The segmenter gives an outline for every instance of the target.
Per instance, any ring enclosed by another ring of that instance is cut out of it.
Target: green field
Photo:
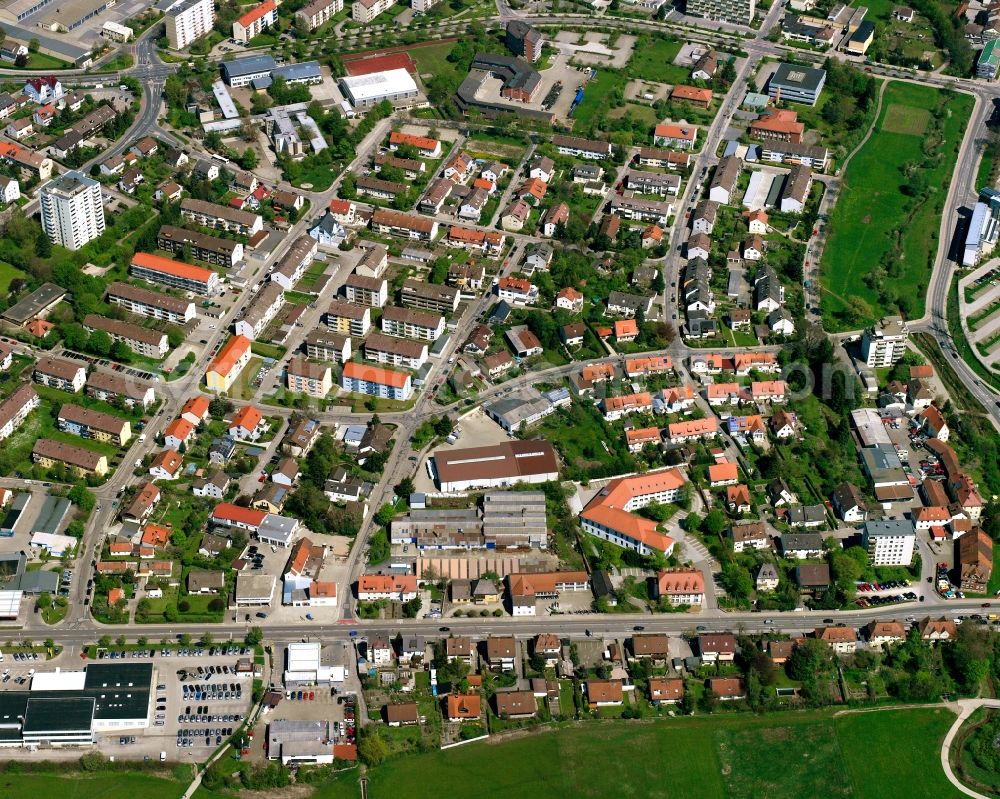
[[[657,38],[645,46],[639,42],[627,66],[627,71],[631,77],[668,84],[686,83],[690,82],[690,68],[675,65],[674,60],[681,49],[682,41],[669,39]]]
[[[368,796],[398,799],[427,799],[429,786],[475,784],[476,799],[508,799],[513,796],[547,799],[620,796],[647,799],[804,799],[808,797],[947,799],[956,795],[940,768],[939,745],[955,716],[940,707],[834,715],[829,711],[805,711],[760,717],[744,714],[644,722],[593,722],[550,730],[496,745],[478,743],[454,750],[401,757],[369,770]],[[71,799],[175,799],[182,791],[182,782],[139,773],[59,776],[46,774],[0,773],[0,793],[7,799],[34,799],[58,795]],[[351,772],[296,799],[355,799],[360,795],[356,772]],[[218,799],[222,795],[198,789],[194,799]],[[267,792],[274,799],[290,796],[279,789]]]
[[[26,273],[17,268],[9,263],[0,261],[0,295],[6,296],[9,290],[10,284],[14,279],[25,277]]]
[[[454,48],[454,42],[414,48],[408,53],[417,66],[419,73],[423,76],[428,75],[451,74],[458,79],[459,74],[455,64],[447,61],[447,57]]]
[[[870,305],[874,318],[896,310],[897,301],[910,319],[923,316],[929,273],[937,252],[940,215],[972,103],[967,95],[951,95],[941,129],[943,142],[934,149],[937,156],[931,167],[916,166],[929,188],[928,198],[906,196],[915,179],[904,174],[905,165],[920,165],[924,158],[923,148],[933,112],[940,97],[937,90],[917,85],[892,83],[885,90],[882,109],[872,136],[849,163],[839,198],[830,218],[829,238],[824,251],[822,269],[824,323],[827,330],[852,329],[875,320],[858,317],[857,309],[850,310],[850,298],[860,298]],[[894,240],[900,231],[898,256],[890,256],[889,275],[869,287],[862,278],[883,263],[883,258],[893,252]]]
[[[574,113],[574,118],[576,122],[575,130],[583,131],[590,128],[595,122],[600,123],[609,110],[612,98],[617,96],[623,92],[627,81],[625,73],[605,69],[599,70],[596,79],[584,83],[584,96]]]
[[[621,796],[675,799],[726,797],[737,799],[799,799],[818,796],[844,796],[877,799],[891,795],[940,799],[955,795],[939,766],[939,745],[955,716],[942,709],[880,711],[834,717],[828,712],[808,712],[760,717],[745,715],[659,722],[587,725],[534,735],[497,746],[475,744],[455,750],[403,758],[370,771],[369,796],[424,799],[428,784],[455,785],[477,774],[477,799],[507,799],[512,793],[534,799]],[[331,798],[357,795],[340,785],[317,795]]]

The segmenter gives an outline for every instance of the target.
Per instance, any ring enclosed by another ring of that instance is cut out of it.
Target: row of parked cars
[[[183,696],[185,700],[193,699],[197,701],[206,700],[239,700],[242,696],[242,686],[237,683],[224,683],[214,684],[210,683],[191,686],[183,684]]]

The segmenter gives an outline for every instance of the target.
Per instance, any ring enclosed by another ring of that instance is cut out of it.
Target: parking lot
[[[166,751],[169,760],[191,757],[195,760],[203,759],[240,726],[250,708],[252,689],[252,672],[235,672],[239,658],[253,658],[252,651],[237,644],[220,644],[214,646],[183,649],[152,649],[137,653],[108,651],[98,653],[99,660],[124,655],[129,659],[154,660],[154,672],[150,724],[148,729],[106,733],[98,736],[98,746],[106,754],[136,759],[142,757],[158,758],[160,751]]]

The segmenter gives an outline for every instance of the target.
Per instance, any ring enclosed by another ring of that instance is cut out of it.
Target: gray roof
[[[817,533],[786,533],[781,536],[782,551],[785,552],[796,550],[823,550],[823,536]]]
[[[229,61],[224,61],[220,66],[227,79],[268,71],[273,71],[277,65],[271,55],[255,55]]]
[[[825,80],[826,74],[824,70],[795,64],[781,63],[772,75],[769,81],[769,86],[780,86],[793,87],[800,90],[813,92],[820,88]]]
[[[276,67],[272,71],[272,78],[279,76],[290,82],[301,80],[318,80],[322,77],[319,63],[314,61],[300,63],[288,64]]]
[[[884,537],[915,536],[915,531],[912,521],[905,519],[892,519],[888,520],[879,520],[866,522],[864,527],[866,537]]]

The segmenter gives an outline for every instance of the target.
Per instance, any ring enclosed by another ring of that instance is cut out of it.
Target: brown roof
[[[83,321],[84,327],[106,332],[111,335],[157,347],[161,346],[166,338],[166,334],[160,331],[149,329],[130,323],[93,314],[87,314]]]
[[[104,432],[115,435],[120,435],[123,431],[126,421],[116,416],[69,403],[62,405],[58,413],[58,418]]]
[[[446,639],[446,656],[451,658],[470,657],[472,652],[472,646],[471,639],[465,636],[453,636]]]
[[[499,691],[494,695],[497,716],[515,716],[534,715],[537,711],[537,705],[533,691]]]
[[[710,633],[698,635],[699,650],[702,654],[709,652],[716,652],[722,654],[736,653],[736,639],[734,635],[730,633]]]
[[[43,438],[37,440],[32,451],[34,455],[68,464],[89,471],[96,469],[100,461],[104,456],[100,453],[91,450],[52,440]]]
[[[385,707],[387,722],[391,723],[416,723],[419,717],[418,706],[414,701],[409,703],[387,704]]]
[[[551,444],[543,440],[508,441],[497,445],[461,449],[437,450],[434,454],[435,466],[442,483],[468,480],[506,477],[510,478],[558,472],[555,452]]]
[[[742,678],[713,678],[708,680],[708,688],[716,695],[723,698],[735,698],[742,697],[745,693],[743,682]]]
[[[844,643],[852,643],[856,642],[856,634],[853,628],[845,626],[828,626],[824,627],[816,628],[815,633],[816,638],[829,644]]]
[[[620,680],[590,680],[586,682],[586,688],[588,700],[592,703],[605,702],[621,702],[623,697],[622,684]]]
[[[85,369],[85,365],[80,363],[46,356],[40,359],[35,366],[35,371],[50,376],[54,376],[67,381],[72,381],[81,368]]]
[[[478,719],[481,714],[481,700],[479,696],[474,694],[450,694],[447,698],[447,715],[449,719]]]
[[[505,658],[512,658],[516,657],[517,649],[516,639],[512,636],[492,636],[487,639],[486,644],[487,658],[490,660]]]
[[[677,678],[651,678],[648,682],[648,686],[651,700],[656,701],[678,701],[684,696],[684,680]]]
[[[669,654],[669,637],[665,634],[646,634],[632,636],[632,646],[633,652],[637,657],[662,655],[665,656]]]

